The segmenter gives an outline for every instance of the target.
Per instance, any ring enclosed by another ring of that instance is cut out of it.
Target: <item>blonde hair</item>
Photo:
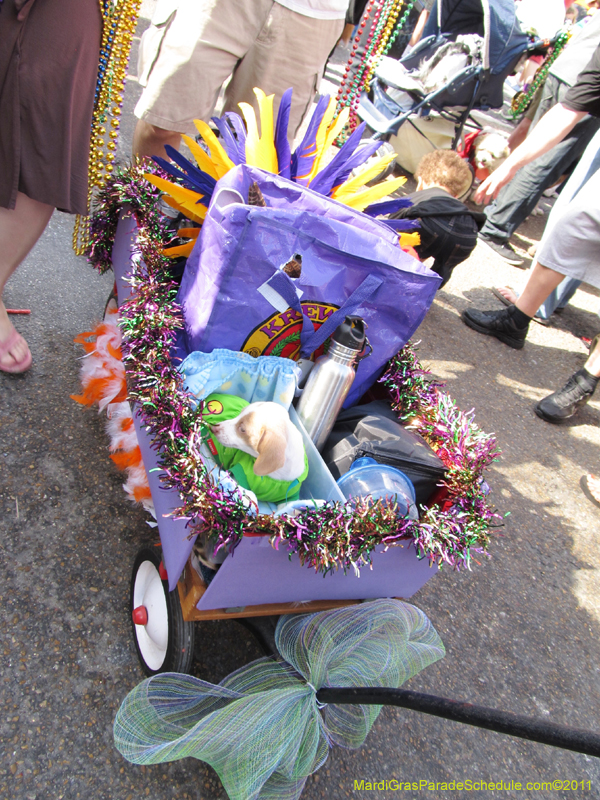
[[[459,197],[467,191],[472,182],[472,174],[468,163],[452,150],[436,150],[425,155],[420,161],[415,174],[416,179],[421,178],[425,184],[436,185],[443,187],[454,197]]]

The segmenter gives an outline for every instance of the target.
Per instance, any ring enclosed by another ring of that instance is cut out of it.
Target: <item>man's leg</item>
[[[539,307],[549,295],[553,291],[558,287],[565,276],[552,269],[543,265],[536,261],[523,291],[515,303],[515,307],[528,317],[533,318],[537,312]]]
[[[580,159],[575,169],[562,190],[551,211],[538,249],[540,250],[551,235],[554,227],[557,223],[569,204],[600,168],[600,132],[597,132],[592,141]],[[564,308],[568,303],[575,293],[581,282],[572,278],[566,278],[559,287],[553,291],[541,306],[537,313],[542,319],[549,319],[552,313],[558,308]]]
[[[15,209],[0,208],[0,298],[8,280],[36,243],[43,232],[54,210],[52,206],[38,202],[19,192],[17,196]],[[25,359],[29,352],[25,339],[19,338],[15,343],[0,359],[0,365],[9,369]],[[4,303],[0,300],[0,345],[7,342],[13,331],[13,326],[8,317]]]
[[[509,184],[501,190],[496,201],[485,210],[487,220],[480,232],[480,236],[484,241],[488,238],[499,244],[508,242],[513,233],[537,205],[545,189],[554,184],[580,157],[600,126],[600,120],[592,118],[585,118],[578,123],[569,136],[544,155],[521,169]]]
[[[545,320],[549,320],[552,314],[558,309],[564,309],[576,292],[582,281],[571,278],[565,278],[557,288],[553,290],[538,310],[536,315]]]
[[[600,131],[597,131],[578,163],[575,169],[562,190],[551,211],[538,248],[538,253],[553,234],[555,226],[560,223],[561,216],[568,211],[569,204],[595,175],[600,169]],[[554,290],[550,294],[538,310],[536,316],[547,321],[557,308],[564,308],[575,293],[581,281],[574,278],[568,277]],[[507,292],[501,289],[502,294],[513,302],[517,302],[515,298],[509,297]]]
[[[164,147],[168,144],[179,150],[181,142],[181,134],[174,131],[169,131],[150,124],[142,119],[138,119],[134,132],[132,150],[133,154],[140,156],[152,156],[156,155],[165,158],[167,155]]]
[[[474,309],[466,309],[461,316],[464,323],[478,332],[495,337],[515,349],[521,349],[524,345],[530,322],[540,306],[559,285],[567,273],[574,279],[600,281],[598,262],[598,251],[600,247],[600,214],[595,214],[594,197],[600,190],[600,172],[597,172],[561,215],[539,251],[539,260],[535,263],[525,287],[515,304],[499,311],[486,311]]]
[[[178,148],[181,133],[196,134],[193,119],[210,120],[222,85],[252,46],[268,17],[274,0],[178,0],[176,11],[169,12],[172,4],[160,4],[152,26],[144,33],[140,47],[141,55],[138,70],[144,90],[134,112],[139,120],[134,135],[133,154],[165,156],[164,145],[169,144]],[[243,99],[251,103],[254,97],[251,91]]]
[[[462,312],[461,319],[469,327],[481,333],[495,337],[514,349],[522,349],[528,332],[529,324],[541,304],[548,296],[563,280],[564,276],[553,269],[544,266],[536,262],[523,292],[518,298],[515,304],[499,311],[486,311],[475,309],[467,309]]]
[[[253,93],[253,87],[260,87],[267,95],[275,94],[274,113],[277,114],[279,102],[284,92],[291,87],[293,91],[292,104],[288,128],[290,141],[294,137],[316,94],[329,54],[338,40],[344,25],[344,19],[332,20],[314,19],[293,11],[275,2],[270,14],[254,43],[236,67],[232,78],[225,91],[225,111],[239,111],[238,104],[241,100],[257,106]]]
[[[500,311],[465,310],[461,316],[464,323],[478,332],[493,336],[516,349],[521,349],[524,345],[530,321],[541,304],[560,283],[565,276],[600,287],[600,210],[598,204],[600,193],[600,169],[593,171],[593,166],[600,151],[600,132],[598,132],[588,147],[583,159],[583,170],[590,161],[590,175],[561,213],[549,232],[543,238],[538,253],[538,261],[534,266],[524,291],[514,305]]]

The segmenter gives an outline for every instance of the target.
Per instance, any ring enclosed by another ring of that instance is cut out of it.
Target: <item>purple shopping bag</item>
[[[324,344],[347,314],[357,314],[365,320],[373,355],[361,361],[346,406],[353,405],[372,384],[387,361],[401,349],[419,325],[430,306],[441,278],[399,248],[397,234],[384,224],[331,199],[285,179],[241,164],[221,179],[209,207],[198,242],[188,260],[179,294],[184,316],[187,350],[209,352],[216,348],[239,350],[255,355],[274,355],[295,358],[319,354]],[[268,207],[246,205],[251,182],[257,181]],[[298,278],[289,277],[281,268],[298,255],[302,271]]]

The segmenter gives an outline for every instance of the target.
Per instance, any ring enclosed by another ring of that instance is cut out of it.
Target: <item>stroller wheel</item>
[[[194,622],[184,622],[177,588],[169,593],[167,581],[163,580],[160,573],[161,559],[155,548],[145,547],[139,551],[135,560],[132,574],[130,592],[130,604],[134,640],[137,652],[143,671],[149,676],[164,672],[174,672],[189,673],[192,663],[194,647]]]

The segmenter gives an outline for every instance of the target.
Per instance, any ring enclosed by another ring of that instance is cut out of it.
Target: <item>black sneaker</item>
[[[478,235],[478,241],[485,244],[508,263],[514,266],[521,266],[524,262],[524,258],[519,256],[508,242],[499,242],[484,234],[480,233]]]
[[[529,324],[522,328],[517,327],[513,319],[514,305],[504,309],[493,311],[483,311],[475,309],[468,309],[462,312],[461,319],[469,327],[483,334],[494,336],[507,345],[515,349],[522,349],[528,332]]]
[[[595,386],[591,388],[583,370],[580,370],[569,378],[566,384],[560,389],[541,400],[534,409],[537,416],[550,423],[558,424],[572,417],[580,407],[585,406],[595,392]]]

